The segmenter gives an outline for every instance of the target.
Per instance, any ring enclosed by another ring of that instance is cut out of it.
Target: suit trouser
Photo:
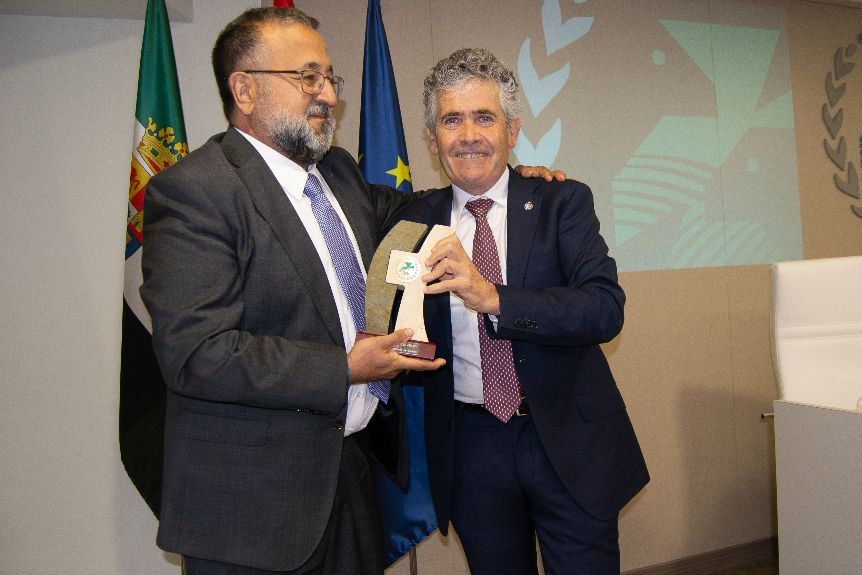
[[[483,409],[456,402],[454,428],[454,470],[451,517],[464,549],[472,575],[526,575],[538,573],[535,539],[537,535],[546,575],[619,575],[618,518],[599,520],[584,512],[564,486],[547,457],[531,416],[515,416],[505,424]]]
[[[321,542],[307,562],[297,569],[288,571],[271,571],[183,556],[183,575],[381,575],[384,570],[384,548],[382,526],[369,460],[360,445],[364,439],[359,431],[358,437],[349,436],[344,439],[338,484],[332,512]]]

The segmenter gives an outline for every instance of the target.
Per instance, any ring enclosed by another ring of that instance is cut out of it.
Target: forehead
[[[438,116],[456,114],[489,113],[498,114],[503,114],[500,102],[500,90],[497,84],[489,80],[469,80],[452,89],[441,91],[438,95]]]
[[[322,36],[316,31],[306,26],[299,24],[267,24],[260,29],[264,47],[264,57],[268,59],[266,65],[274,67],[295,69],[300,68],[311,68],[328,70],[332,68],[326,43]]]

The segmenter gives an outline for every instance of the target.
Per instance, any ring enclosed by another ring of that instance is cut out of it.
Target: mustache
[[[318,116],[322,117],[327,120],[332,120],[332,109],[328,106],[324,104],[320,103],[311,103],[307,108],[305,113],[306,119],[311,116]]]

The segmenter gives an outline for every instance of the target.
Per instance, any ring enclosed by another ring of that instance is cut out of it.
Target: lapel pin
[[[525,203],[523,207],[524,207],[525,211],[531,211],[533,208],[534,207],[532,202],[529,201]]]

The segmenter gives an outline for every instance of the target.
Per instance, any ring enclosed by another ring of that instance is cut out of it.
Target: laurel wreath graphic
[[[821,115],[829,137],[823,140],[825,152],[838,170],[833,176],[834,184],[838,190],[856,200],[860,200],[860,190],[859,177],[855,166],[848,158],[848,149],[846,139],[841,133],[844,117],[844,109],[839,107],[841,99],[845,94],[847,86],[845,79],[855,67],[855,63],[847,60],[856,54],[858,44],[862,44],[862,34],[859,34],[855,42],[843,48],[838,48],[834,55],[832,69],[825,76],[825,89],[827,101],[823,103]],[[851,210],[857,217],[862,218],[862,205],[851,205]]]
[[[525,96],[534,118],[538,118],[542,112],[564,88],[568,80],[571,66],[568,62],[561,68],[541,78],[533,63],[531,51],[531,38],[526,38],[522,44],[518,59],[518,73]],[[560,0],[544,0],[541,10],[542,26],[547,57],[551,55],[579,39],[589,31],[594,21],[593,17],[576,17],[563,21]],[[562,132],[562,123],[560,118],[556,118],[551,128],[533,144],[522,129],[513,152],[522,164],[553,166],[560,149]],[[577,4],[587,0],[575,0]]]

